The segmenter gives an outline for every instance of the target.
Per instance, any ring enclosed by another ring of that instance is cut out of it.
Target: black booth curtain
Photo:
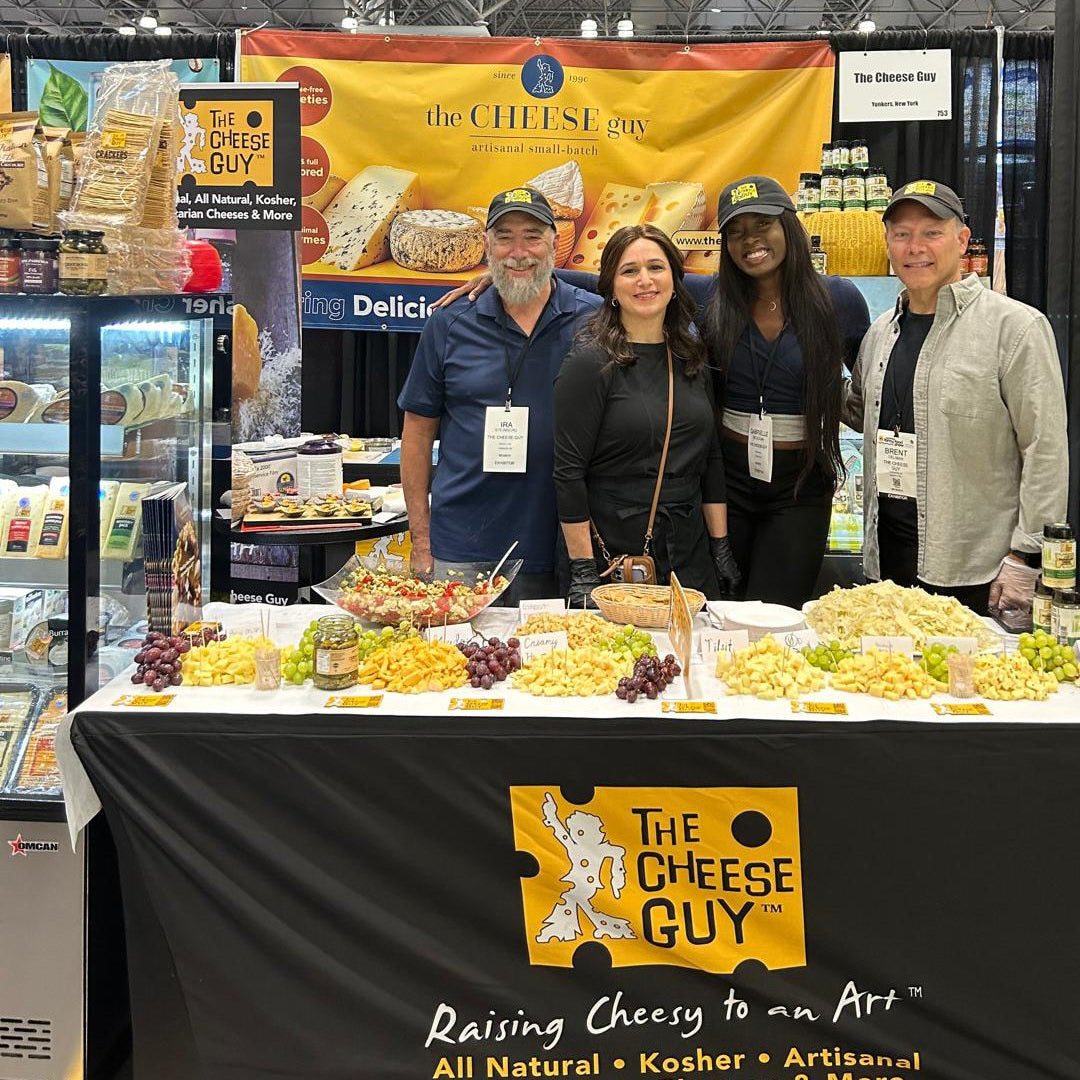
[[[1047,243],[1049,205],[1054,36],[1052,32],[1007,33],[1004,39],[1002,89],[1002,189],[1006,231],[1006,269],[1008,294],[1043,311],[1047,308]]]
[[[222,81],[231,81],[233,76],[235,49],[235,35],[230,32],[216,33],[175,34],[167,37],[152,35],[125,36],[116,33],[39,35],[35,34],[0,34],[0,50],[11,56],[11,71],[13,103],[16,109],[25,108],[27,88],[25,64],[26,59],[83,60],[97,62],[200,58],[217,58]]]
[[[834,94],[834,139],[866,139],[871,164],[885,169],[893,189],[908,181],[922,178],[938,180],[954,188],[963,201],[974,236],[983,239],[992,250],[997,201],[996,148],[997,104],[997,38],[994,30],[917,30],[878,31],[870,35],[853,32],[834,34],[829,40],[836,52],[951,48],[952,52],[952,120],[889,123],[839,123],[839,94]]]

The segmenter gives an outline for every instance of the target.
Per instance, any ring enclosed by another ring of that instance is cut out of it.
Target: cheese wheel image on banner
[[[350,180],[329,205],[324,215],[329,234],[329,244],[322,261],[346,271],[356,270],[390,258],[389,233],[394,219],[400,212],[419,209],[422,204],[418,174],[386,166],[369,166]]]
[[[447,273],[471,269],[484,259],[485,250],[483,226],[471,215],[447,210],[432,209],[400,212],[395,218],[390,231],[390,247],[392,259],[400,265],[415,270]]]
[[[618,184],[608,183],[604,188],[579,236],[576,247],[567,265],[568,269],[598,273],[603,249],[609,238],[622,226],[640,224],[657,201],[655,194],[645,189]]]
[[[526,181],[523,186],[535,189],[545,196],[550,205],[556,219],[573,220],[581,215],[584,205],[584,186],[580,169],[576,161],[569,161],[564,164],[545,171]]]
[[[669,235],[681,230],[697,231],[701,229],[705,219],[706,208],[705,191],[703,185],[696,183],[674,181],[646,184],[646,191],[651,192],[657,200],[642,219],[642,223],[653,224]]]
[[[262,371],[262,360],[259,342],[259,328],[255,320],[241,303],[235,303],[233,311],[233,339],[232,344],[233,398],[235,403],[253,397],[257,391]]]

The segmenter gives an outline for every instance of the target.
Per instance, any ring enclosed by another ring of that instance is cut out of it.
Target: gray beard
[[[549,286],[549,282],[554,269],[554,251],[549,251],[532,270],[532,277],[525,279],[512,278],[510,274],[501,261],[495,261],[489,267],[494,285],[503,303],[513,306],[528,304],[536,300]]]

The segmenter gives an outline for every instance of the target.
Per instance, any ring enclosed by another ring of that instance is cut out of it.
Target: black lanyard
[[[751,361],[751,366],[759,392],[759,416],[765,416],[764,398],[768,377],[771,372],[780,344],[788,329],[786,320],[780,332],[774,340],[766,357],[764,368],[759,370],[757,359],[757,352],[754,337],[756,325],[752,323],[747,327],[748,345]]]
[[[511,350],[505,310],[502,305],[501,300],[498,301],[498,318],[503,346],[506,381],[507,385],[505,407],[508,412],[511,407],[512,399],[512,392],[523,367],[528,350],[534,339],[539,328],[551,298],[552,292],[549,285],[548,297],[530,333],[519,351],[516,362],[512,367],[511,360]]]
[[[906,393],[902,398],[899,390],[895,373],[897,365],[893,362],[893,358],[891,354],[886,370],[884,381],[886,388],[891,389],[892,399],[895,405],[895,414],[893,420],[893,432],[895,437],[899,437],[903,421],[905,404],[910,400],[913,409],[914,377],[909,384]]]

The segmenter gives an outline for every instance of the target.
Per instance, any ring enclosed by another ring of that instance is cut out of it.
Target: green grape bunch
[[[921,666],[930,676],[940,683],[947,684],[949,679],[947,660],[947,655],[957,653],[958,649],[954,646],[945,646],[939,643],[935,643],[926,646],[922,653]]]
[[[852,651],[841,646],[840,642],[834,639],[827,644],[820,643],[816,646],[804,646],[801,651],[808,663],[822,671],[831,672],[837,672],[839,663],[853,655]]]
[[[1034,670],[1051,672],[1058,682],[1077,680],[1078,671],[1077,654],[1072,645],[1058,643],[1054,637],[1040,630],[1033,633],[1020,634],[1018,641],[1018,650]]]
[[[595,645],[598,649],[629,657],[636,661],[643,656],[657,656],[657,650],[652,638],[649,633],[632,625],[625,625],[618,628],[611,636],[597,641]]]

